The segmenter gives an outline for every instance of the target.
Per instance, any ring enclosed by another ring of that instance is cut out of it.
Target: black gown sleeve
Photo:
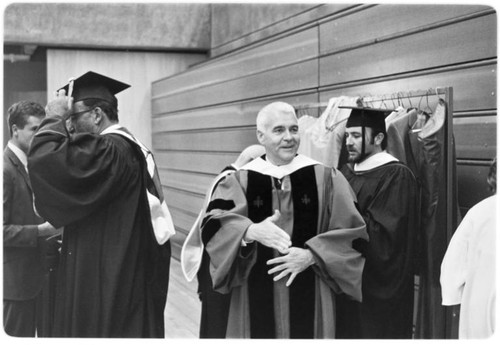
[[[90,215],[115,197],[119,191],[127,185],[133,172],[128,163],[133,159],[130,154],[130,149],[126,140],[116,135],[75,134],[71,136],[67,131],[64,120],[57,116],[44,119],[31,144],[28,156],[28,168],[35,198],[35,205],[38,213],[56,227],[64,226]]]

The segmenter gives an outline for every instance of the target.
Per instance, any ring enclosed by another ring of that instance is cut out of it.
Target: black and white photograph
[[[34,1],[2,3],[3,57],[3,250],[3,343],[120,339],[209,340],[271,339],[309,341],[314,339],[357,340],[498,340],[496,323],[497,221],[497,74],[498,28],[496,4],[485,2],[311,2],[307,1],[237,2]]]

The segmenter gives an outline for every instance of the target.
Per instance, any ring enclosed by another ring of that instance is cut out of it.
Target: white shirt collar
[[[377,153],[369,157],[363,161],[354,165],[354,171],[365,171],[370,170],[390,162],[398,161],[398,159],[393,156],[385,151],[384,151]]]
[[[280,179],[306,166],[322,164],[306,156],[298,154],[289,164],[285,165],[277,166],[259,157],[248,163],[239,169],[242,170],[250,170],[258,172],[262,174],[271,176]]]
[[[13,152],[16,155],[23,165],[26,171],[27,171],[27,163],[28,165],[27,159],[27,155],[18,147],[10,141],[8,141],[7,145]]]

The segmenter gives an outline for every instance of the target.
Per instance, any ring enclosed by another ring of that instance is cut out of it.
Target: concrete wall
[[[4,13],[4,44],[17,43],[59,47],[88,47],[92,48],[101,47],[108,49],[117,48],[130,48],[136,50],[208,50],[210,45],[210,5],[187,3],[183,4],[169,3],[73,3],[14,3],[6,7]]]

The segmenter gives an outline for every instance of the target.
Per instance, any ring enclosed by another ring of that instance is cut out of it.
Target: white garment
[[[153,229],[157,242],[161,245],[167,242],[169,238],[175,234],[175,227],[172,218],[165,200],[164,201],[160,188],[162,187],[154,185],[160,198],[153,194],[147,189],[146,191],[149,205]],[[101,132],[100,135],[113,134],[117,134],[127,138],[139,146],[145,157],[148,171],[153,182],[155,181],[155,175],[157,175],[157,171],[153,156],[150,150],[138,140],[130,134],[124,131],[120,125],[114,124]]]
[[[442,305],[453,305],[460,304],[459,338],[470,339],[481,339],[491,336],[495,329],[495,304],[496,294],[495,273],[496,213],[497,197],[494,195],[480,202],[469,210],[451,239],[441,266],[441,275],[440,279],[442,291]]]
[[[291,174],[296,171],[307,166],[319,164],[319,162],[306,156],[299,154],[288,164],[279,166],[274,165],[270,162],[259,157],[248,163],[241,168],[241,170],[249,170],[261,173],[262,174],[271,176],[280,179]]]
[[[351,109],[343,108],[338,108],[341,106],[356,106],[358,98],[354,97],[340,96],[342,97],[331,98],[325,110],[316,121],[312,121],[309,117],[302,116],[299,120],[299,130],[301,141],[298,151],[298,153],[312,158],[329,167],[333,167],[337,168],[345,132],[345,128],[346,122],[351,112]],[[306,126],[307,128],[301,130],[301,126]]]
[[[359,163],[355,163],[354,167],[354,171],[358,172],[363,171],[367,171],[388,163],[391,162],[396,162],[399,160],[393,156],[385,151],[382,151],[371,156]]]

